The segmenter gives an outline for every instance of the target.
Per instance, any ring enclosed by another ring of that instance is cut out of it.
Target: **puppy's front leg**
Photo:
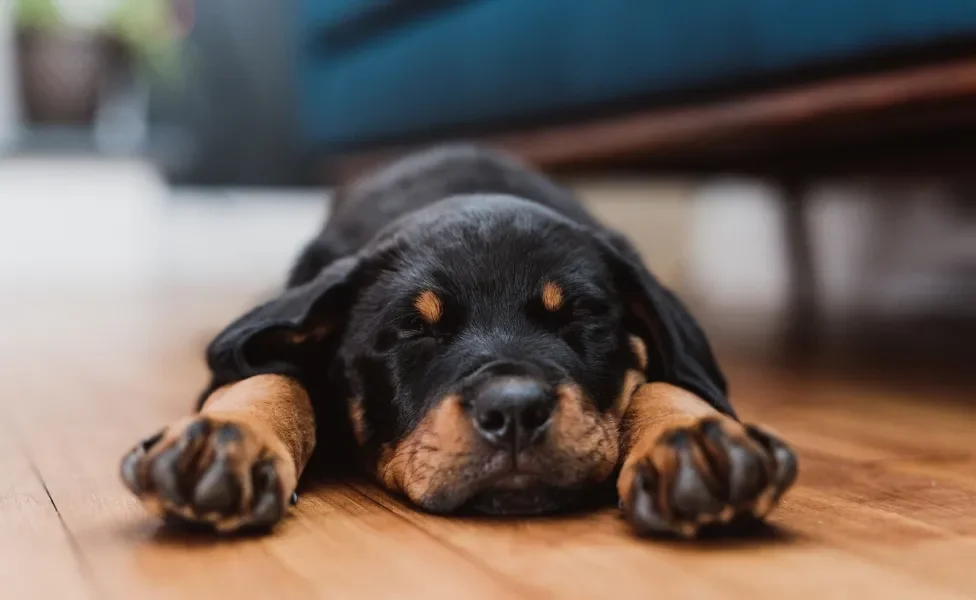
[[[208,524],[222,532],[230,532],[245,528],[268,528],[283,517],[300,475],[310,457],[315,445],[315,422],[309,395],[299,383],[287,377],[275,375],[259,375],[219,388],[207,397],[198,415],[177,422],[138,445],[122,461],[122,477],[126,484],[152,512],[193,522]]]
[[[742,516],[762,518],[771,510],[794,481],[797,473],[797,461],[791,449],[775,437],[754,426],[742,424],[717,410],[700,398],[685,390],[665,383],[652,383],[640,386],[631,398],[622,422],[622,447],[624,459],[618,481],[618,492],[624,514],[639,534],[673,533],[686,537],[693,537],[701,526],[711,523],[725,523]]]

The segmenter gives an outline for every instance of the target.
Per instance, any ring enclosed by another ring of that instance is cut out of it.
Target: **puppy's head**
[[[449,199],[390,228],[358,256],[329,267],[314,281],[289,293],[286,324],[263,328],[257,338],[267,361],[283,355],[281,344],[331,346],[328,362],[339,366],[345,399],[364,460],[380,481],[429,511],[446,512],[467,508],[492,513],[544,512],[566,508],[583,501],[614,473],[619,453],[618,424],[632,392],[650,370],[646,340],[653,340],[653,307],[643,298],[631,264],[593,232],[537,205],[509,197],[479,197]],[[329,368],[328,364],[305,363],[304,368]]]

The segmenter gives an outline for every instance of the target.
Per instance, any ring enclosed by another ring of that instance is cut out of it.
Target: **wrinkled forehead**
[[[406,238],[396,266],[398,286],[407,291],[418,289],[437,289],[460,298],[471,299],[523,295],[548,282],[556,283],[570,292],[577,288],[580,293],[597,293],[608,284],[608,274],[589,236],[582,230],[546,210],[535,210],[524,203],[513,203],[500,206],[484,206],[427,223],[412,235]]]

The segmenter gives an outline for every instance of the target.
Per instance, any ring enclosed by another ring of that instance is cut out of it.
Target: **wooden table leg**
[[[809,220],[809,181],[802,177],[782,180],[782,192],[783,206],[782,215],[787,257],[789,283],[788,302],[783,333],[783,341],[786,349],[794,353],[807,353],[815,350],[820,328],[823,324],[820,313],[819,294],[819,284],[813,250],[814,241]]]

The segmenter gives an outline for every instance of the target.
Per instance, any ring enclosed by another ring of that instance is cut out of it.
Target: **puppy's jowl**
[[[637,533],[695,535],[703,525],[765,516],[796,478],[796,460],[792,451],[772,434],[738,421],[727,399],[725,382],[702,331],[676,298],[653,278],[628,242],[595,221],[569,193],[507,157],[473,147],[446,147],[409,157],[338,192],[331,220],[298,260],[283,294],[236,320],[211,342],[206,355],[213,377],[196,414],[139,443],[122,461],[125,483],[157,514],[208,524],[223,532],[272,526],[286,515],[296,485],[313,452],[334,463],[362,464],[379,483],[425,510],[440,513],[533,514],[578,508],[602,501],[615,491],[624,514]]]

